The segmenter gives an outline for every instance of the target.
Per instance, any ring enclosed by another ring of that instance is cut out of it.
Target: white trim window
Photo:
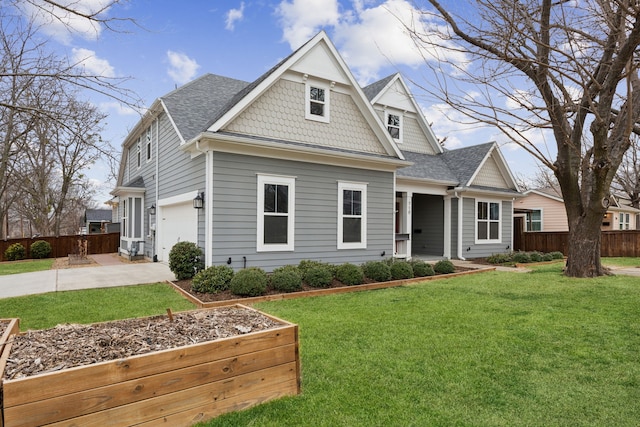
[[[151,128],[150,126],[147,130],[146,135],[146,161],[149,162],[152,160],[152,135]]]
[[[329,123],[330,119],[330,89],[328,85],[316,82],[307,82],[305,85],[305,118],[311,120]]]
[[[620,213],[619,216],[619,229],[622,230],[629,230],[630,228],[630,214],[628,213]]]
[[[400,113],[392,112],[386,112],[386,122],[387,130],[396,143],[402,143],[403,138],[402,125],[402,116]]]
[[[137,164],[137,168],[140,168],[141,166],[141,151],[142,137],[140,137],[137,142],[136,147]]]
[[[542,231],[542,209],[532,209],[531,211],[526,213],[526,232],[535,231]]]
[[[295,177],[290,177],[257,174],[257,251],[294,251],[295,222]]]
[[[501,202],[497,201],[480,200],[476,200],[476,243],[501,243]]]
[[[337,249],[364,249],[367,245],[367,184],[343,182],[338,182],[338,236]]]

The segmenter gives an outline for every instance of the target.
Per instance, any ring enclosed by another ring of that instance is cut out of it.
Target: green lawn
[[[51,269],[55,259],[49,258],[50,259],[30,260],[26,261],[4,262],[0,262],[0,275],[4,275],[24,273],[47,270]]]
[[[202,425],[211,426],[603,426],[638,426],[640,412],[640,278],[610,277],[587,280],[567,279],[560,274],[561,263],[540,267],[528,274],[495,272],[378,291],[264,303],[259,308],[300,325],[303,389],[301,396],[278,400],[249,410],[220,417]]]
[[[170,308],[174,311],[181,311],[196,308],[193,304],[185,299],[169,285],[162,283],[157,284],[94,289],[75,291],[56,292],[11,298],[0,299],[0,318],[20,317],[20,330],[49,328],[62,323],[92,323],[127,318],[140,317],[166,313],[166,309]]]
[[[625,257],[627,258],[619,257],[601,257],[601,263],[606,266],[634,267],[640,267],[640,258],[634,257]]]

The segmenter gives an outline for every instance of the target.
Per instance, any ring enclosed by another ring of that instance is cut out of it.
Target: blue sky
[[[113,77],[130,77],[125,86],[136,92],[147,107],[155,99],[206,72],[248,81],[254,80],[323,28],[335,44],[358,81],[364,85],[398,71],[418,81],[430,78],[423,56],[407,37],[400,22],[420,22],[412,2],[403,0],[191,0],[131,0],[106,10],[105,16],[134,18],[139,27],[123,23],[124,32],[112,32],[88,24],[79,19],[68,22],[66,27],[55,22],[46,22],[42,28],[59,54],[81,62],[91,72]],[[414,93],[439,139],[447,138],[444,146],[451,149],[494,140],[503,143],[504,139],[497,131],[462,125],[446,118],[445,113],[455,116],[448,108],[415,89]],[[109,116],[103,138],[119,148],[128,132],[140,118],[140,113],[111,100],[88,94],[92,102],[96,103]],[[505,144],[502,150],[515,175],[532,177],[536,171],[533,159],[515,144]],[[107,180],[108,171],[104,165],[96,164],[88,174],[100,188],[96,201],[105,202],[114,183]],[[95,11],[108,0],[80,0],[82,6]],[[449,6],[456,8],[456,0],[451,0]]]

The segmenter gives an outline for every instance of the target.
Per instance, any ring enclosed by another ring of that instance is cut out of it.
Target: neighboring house
[[[517,201],[514,209],[515,215],[524,218],[523,225],[524,231],[568,231],[568,222],[564,202],[559,189],[555,188],[542,188],[525,191],[523,197]],[[601,231],[626,230],[635,230],[637,226],[637,220],[640,210],[634,208],[624,204],[617,196],[611,196],[607,199],[609,205],[602,221]]]
[[[417,254],[451,258],[480,257],[512,248],[513,201],[521,194],[496,144],[486,144],[457,150],[443,151],[401,77],[397,74],[361,89],[325,32],[320,33],[253,83],[207,74],[156,100],[124,142],[118,180],[111,203],[122,227],[120,253],[138,250],[147,257],[167,262],[170,249],[178,241],[195,241],[204,251],[206,265],[257,266],[268,270],[309,258],[334,263],[359,263],[393,256],[409,258]]]
[[[95,234],[106,233],[108,225],[112,222],[112,209],[87,209],[85,210],[83,227],[87,234]]]

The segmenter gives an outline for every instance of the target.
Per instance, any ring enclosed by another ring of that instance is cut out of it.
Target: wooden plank
[[[168,394],[245,374],[297,361],[296,344],[290,344],[283,347],[277,347],[266,350],[158,374],[107,386],[12,407],[5,407],[7,424],[16,427],[34,426],[77,417],[147,399]]]
[[[295,384],[295,361],[287,364],[254,372],[166,395],[153,398],[72,419],[49,424],[53,426],[69,426],[100,427],[131,425],[161,419],[169,415],[204,407],[214,402],[219,402],[244,393],[243,399],[252,400],[261,400],[262,391],[266,388],[285,386]]]
[[[269,401],[288,396],[298,395],[296,381],[287,381],[286,383],[274,384],[269,384],[260,388],[260,393],[255,393],[250,396],[242,394],[194,408],[184,411],[164,416],[164,417],[135,425],[139,427],[153,427],[161,425],[173,427],[191,426],[196,423],[206,421],[226,413],[248,409],[252,407]]]
[[[11,349],[11,336],[19,333],[19,318],[14,318],[12,319],[0,319],[0,321],[8,322],[2,335],[0,338],[0,382],[5,369],[7,360],[9,356]]]
[[[295,337],[295,328],[291,324],[278,328],[202,343],[111,361],[102,362],[94,365],[82,366],[20,379],[4,381],[4,405],[10,407],[72,393],[151,375],[162,372],[186,367],[245,354],[294,343]]]

